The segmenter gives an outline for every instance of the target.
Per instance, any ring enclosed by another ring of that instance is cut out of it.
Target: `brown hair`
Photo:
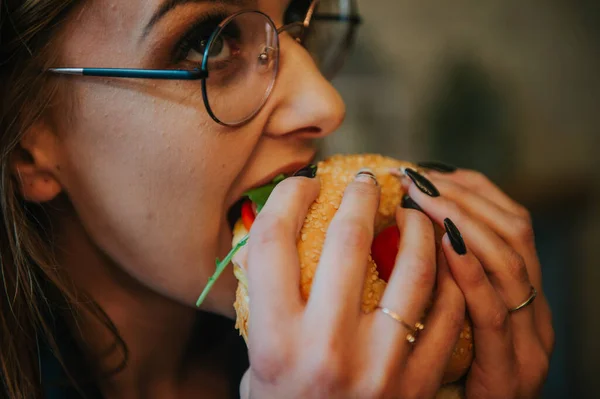
[[[69,370],[64,354],[58,349],[55,325],[56,320],[65,309],[72,309],[74,316],[86,310],[101,318],[104,324],[115,333],[118,342],[122,344],[112,323],[93,302],[76,300],[81,297],[61,274],[54,259],[51,234],[46,214],[42,206],[24,202],[19,195],[19,183],[11,172],[10,157],[19,147],[20,138],[44,112],[57,93],[57,86],[42,71],[58,61],[52,40],[69,12],[75,4],[76,0],[0,0],[0,266],[1,281],[0,292],[0,375],[3,385],[0,389],[0,397],[23,398],[42,397],[40,358],[41,347],[49,347],[73,383],[78,379]]]

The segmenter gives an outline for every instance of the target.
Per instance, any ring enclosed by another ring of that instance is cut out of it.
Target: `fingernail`
[[[440,194],[436,188],[430,181],[420,174],[414,170],[409,168],[405,168],[404,172],[415,184],[422,192],[432,197],[438,197]]]
[[[368,168],[364,168],[360,170],[356,173],[355,180],[356,181],[373,184],[377,186],[378,182],[376,177],[372,170]]]
[[[419,166],[423,168],[428,169],[434,170],[443,173],[452,173],[456,171],[458,169],[455,166],[435,161],[428,161],[426,162],[421,162],[417,164]]]
[[[462,255],[466,255],[467,251],[465,243],[460,232],[454,223],[449,218],[445,218],[444,223],[445,229],[449,237],[452,246],[457,254]]]
[[[293,174],[294,177],[302,177],[313,178],[316,176],[317,170],[317,166],[313,164],[311,164],[307,166],[301,169],[300,169]]]
[[[401,202],[401,207],[407,209],[412,209],[423,212],[422,208],[408,195],[404,195]]]

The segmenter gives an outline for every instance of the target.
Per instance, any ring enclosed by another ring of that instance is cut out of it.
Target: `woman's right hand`
[[[373,233],[374,220],[379,200],[379,188],[369,176],[360,175],[347,188],[341,205],[330,225],[308,302],[304,304],[299,291],[300,273],[296,241],[307,211],[319,192],[318,179],[295,177],[287,179],[278,185],[254,223],[247,248],[248,284],[251,316],[248,347],[251,367],[244,376],[240,389],[242,398],[432,398],[440,387],[444,371],[463,325],[465,310],[464,297],[442,261],[437,269],[433,222],[417,210],[398,209],[397,220],[402,239],[395,267],[380,304],[396,312],[411,326],[420,321],[429,302],[437,278],[437,294],[424,322],[426,326],[413,346],[407,340],[407,329],[380,310],[365,315],[360,309],[362,291]]]

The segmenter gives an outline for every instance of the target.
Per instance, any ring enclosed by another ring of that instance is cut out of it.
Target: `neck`
[[[150,390],[155,397],[159,392],[172,391],[180,384],[186,373],[186,352],[193,332],[197,314],[196,310],[168,299],[141,285],[111,261],[94,245],[78,221],[62,223],[56,247],[64,249],[57,254],[57,260],[66,270],[76,287],[88,293],[105,313],[115,326],[126,345],[128,353],[126,368],[109,379],[101,388],[110,397],[151,397],[143,393]],[[96,318],[84,315],[83,324],[77,326],[85,340],[84,347],[92,359],[102,359],[98,365],[101,370],[111,370],[122,363],[124,354],[120,351],[113,351],[112,355],[106,356],[107,350],[115,343],[115,336]]]

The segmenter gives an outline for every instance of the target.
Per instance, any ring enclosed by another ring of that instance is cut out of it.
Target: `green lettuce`
[[[256,204],[257,209],[257,213],[261,211],[275,187],[279,183],[285,179],[285,175],[281,174],[274,178],[272,182],[263,186],[248,191],[243,195],[249,198],[252,202]]]
[[[196,306],[199,307],[204,301],[217,280],[236,254],[247,242],[249,238],[249,235],[247,235],[239,241],[223,260],[216,259],[216,268],[214,274],[209,279],[204,289],[196,302]],[[261,211],[276,185],[285,179],[285,175],[281,174],[274,178],[272,182],[266,185],[247,191],[243,196],[248,198],[257,205],[257,213]]]

